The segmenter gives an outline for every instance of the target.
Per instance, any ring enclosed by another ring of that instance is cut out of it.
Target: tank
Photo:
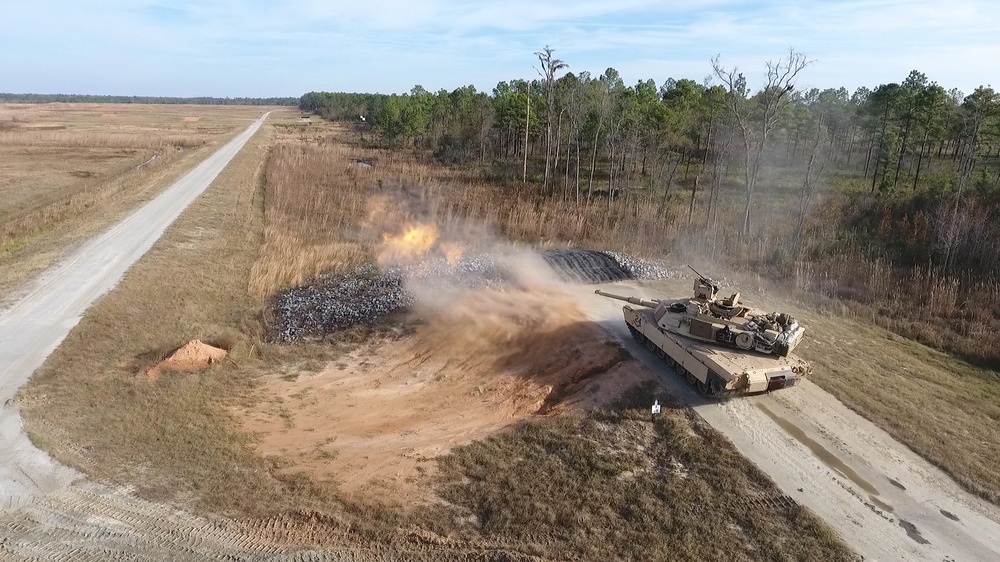
[[[625,320],[633,336],[672,367],[676,367],[703,395],[721,396],[736,393],[766,392],[794,385],[811,370],[805,362],[790,354],[801,341],[806,330],[789,314],[777,312],[764,312],[745,305],[738,292],[719,299],[720,288],[710,279],[695,272],[697,277],[694,283],[692,298],[647,300],[638,297],[618,295],[601,290],[594,291],[599,295],[624,301],[634,306],[622,306]]]

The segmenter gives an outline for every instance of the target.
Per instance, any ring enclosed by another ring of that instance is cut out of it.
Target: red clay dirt
[[[260,453],[287,461],[287,472],[305,472],[316,479],[336,482],[342,492],[354,499],[394,504],[428,501],[431,492],[418,481],[434,469],[433,458],[449,451],[452,447],[479,439],[534,416],[562,414],[606,405],[631,388],[654,378],[650,372],[633,361],[596,326],[587,321],[571,299],[554,288],[541,291],[478,291],[450,300],[439,309],[424,312],[430,318],[411,335],[374,343],[355,351],[317,373],[299,375],[295,380],[275,375],[264,380],[265,399],[252,408],[238,411],[244,430],[258,436]]]
[[[225,350],[208,345],[198,340],[193,340],[183,346],[145,373],[150,380],[157,380],[165,372],[173,371],[190,372],[195,372],[203,370],[223,360],[229,353]]]

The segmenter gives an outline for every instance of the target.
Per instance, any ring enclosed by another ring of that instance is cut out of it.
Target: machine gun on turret
[[[695,273],[697,277],[694,287],[694,298],[703,301],[707,303],[715,300],[720,288],[713,280],[701,274],[691,266],[686,266]]]

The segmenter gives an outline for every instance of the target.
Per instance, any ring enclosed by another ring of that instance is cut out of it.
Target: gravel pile
[[[322,275],[309,284],[281,292],[273,298],[272,304],[275,320],[271,330],[272,339],[281,343],[321,337],[336,330],[359,324],[370,324],[382,317],[412,304],[412,297],[404,289],[404,275],[394,271],[382,272],[374,265],[365,265],[351,274]]]
[[[320,276],[307,285],[283,291],[274,297],[271,304],[275,320],[271,328],[272,341],[287,342],[320,338],[337,330],[360,324],[372,324],[387,315],[413,305],[414,297],[406,288],[407,284],[431,290],[455,288],[500,288],[511,283],[500,254],[480,254],[463,257],[458,263],[450,264],[444,259],[429,259],[412,266],[394,266],[381,271],[376,265],[365,265],[351,273]],[[542,257],[561,278],[570,283],[599,283],[639,278],[658,279],[679,277],[681,272],[647,260],[637,259],[624,254],[583,250],[549,250],[541,253]]]
[[[622,268],[630,273],[632,278],[650,280],[675,279],[689,276],[686,270],[667,266],[660,262],[637,258],[626,254],[614,252],[602,252],[617,262]]]

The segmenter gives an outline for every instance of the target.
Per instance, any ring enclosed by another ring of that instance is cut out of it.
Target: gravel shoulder
[[[808,380],[798,387],[765,395],[739,398],[723,402],[707,402],[696,395],[683,381],[630,338],[622,319],[619,303],[593,295],[589,288],[580,290],[580,304],[590,318],[617,336],[630,352],[653,369],[676,394],[687,400],[702,418],[736,445],[738,450],[768,474],[787,495],[811,509],[835,529],[847,543],[864,557],[881,560],[981,560],[1000,558],[1000,510],[961,489],[952,479]],[[619,292],[651,298],[668,290],[676,294],[680,282],[608,284]]]

